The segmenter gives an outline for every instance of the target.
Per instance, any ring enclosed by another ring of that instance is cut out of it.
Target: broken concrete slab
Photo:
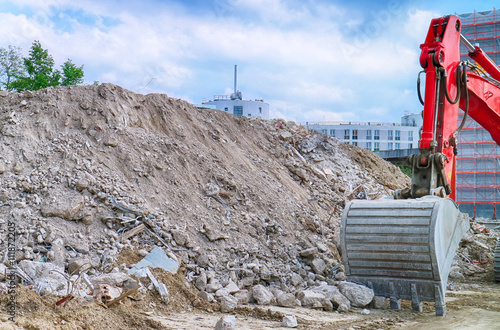
[[[44,217],[59,217],[68,220],[73,220],[79,211],[82,210],[85,204],[85,200],[83,196],[79,193],[75,192],[67,192],[64,194],[58,194],[49,199],[43,204],[42,203],[41,212]]]
[[[373,300],[374,294],[373,290],[365,286],[350,282],[340,282],[338,286],[341,292],[344,296],[348,298],[352,305],[356,307],[365,307]]]
[[[129,274],[133,274],[137,272],[141,268],[149,267],[154,268],[159,267],[171,273],[176,274],[179,267],[179,264],[173,259],[167,256],[165,252],[159,247],[155,247],[154,249],[132,268],[128,272]]]

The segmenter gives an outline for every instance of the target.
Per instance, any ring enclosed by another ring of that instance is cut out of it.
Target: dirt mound
[[[50,261],[67,268],[71,261],[82,259],[92,264],[91,275],[128,269],[141,258],[129,251],[150,250],[157,244],[185,266],[187,280],[193,281],[205,273],[209,283],[235,281],[241,288],[260,283],[286,288],[298,277],[309,286],[331,277],[340,270],[334,267],[340,261],[336,247],[341,212],[346,201],[355,198],[377,198],[409,185],[409,179],[396,168],[370,152],[340,143],[327,135],[311,134],[294,123],[237,117],[220,111],[196,108],[186,102],[158,94],[140,95],[111,84],[97,86],[78,86],[50,88],[34,92],[0,93],[0,220],[14,222],[17,235],[15,260]],[[2,225],[0,233],[3,262],[7,264],[7,227]],[[188,293],[184,293],[190,302],[195,299]],[[318,258],[325,266],[318,270]],[[123,250],[127,257],[118,257]]]

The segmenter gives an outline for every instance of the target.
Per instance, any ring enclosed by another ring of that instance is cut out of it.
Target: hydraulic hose
[[[445,86],[444,90],[446,98],[450,104],[455,104],[459,101],[461,93],[461,88],[460,83],[461,75],[460,64],[459,64],[456,69],[456,80],[457,92],[455,100],[452,101],[449,95],[447,87],[446,88],[447,82],[447,74],[445,69],[444,68],[440,68],[444,73],[444,86]]]
[[[466,120],[468,116],[469,104],[469,97],[467,85],[467,74],[466,70],[465,63],[462,62],[463,69],[462,70],[462,74],[461,76],[462,80],[461,84],[463,85],[465,96],[465,103],[464,116],[461,123],[453,135],[454,136],[464,127]]]
[[[422,105],[424,105],[424,101],[423,101],[420,88],[420,84],[421,80],[420,79],[420,75],[426,71],[423,70],[419,72],[417,82],[417,92],[419,100]]]

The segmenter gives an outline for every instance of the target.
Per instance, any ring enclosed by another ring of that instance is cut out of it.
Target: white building
[[[269,104],[260,99],[250,100],[243,100],[241,92],[237,90],[237,67],[235,64],[234,92],[230,95],[214,95],[214,99],[212,100],[202,102],[202,106],[213,106],[219,110],[231,113],[237,116],[254,117],[260,117],[264,119],[269,119]]]
[[[401,123],[360,122],[307,122],[303,125],[310,131],[314,131],[335,137],[342,141],[373,151],[408,149],[418,148],[419,134],[422,123],[422,118],[420,114],[407,114],[401,118]]]

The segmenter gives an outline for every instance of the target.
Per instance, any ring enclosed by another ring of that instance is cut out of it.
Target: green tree
[[[77,67],[72,61],[73,60],[69,59],[61,66],[63,74],[62,81],[61,85],[64,86],[75,85],[83,83],[84,72],[83,69],[83,64],[81,67]]]
[[[24,69],[23,60],[20,52],[20,48],[15,46],[9,45],[8,49],[0,48],[0,82],[3,87],[7,90],[12,90],[13,88],[11,85],[13,81],[23,76],[24,76]]]
[[[60,86],[61,74],[58,70],[54,70],[54,61],[52,56],[48,52],[48,50],[42,48],[40,42],[35,40],[33,43],[28,57],[24,59],[24,65],[27,75],[28,76],[20,77],[12,82],[12,87],[18,91],[27,90],[37,90],[52,86]]]

